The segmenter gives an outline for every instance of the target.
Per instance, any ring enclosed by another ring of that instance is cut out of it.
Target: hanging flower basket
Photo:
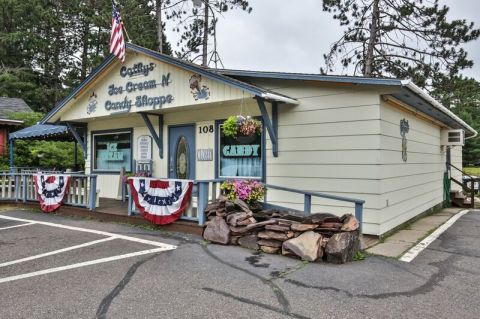
[[[261,135],[262,131],[262,123],[259,121],[249,116],[246,117],[239,115],[235,116],[230,116],[223,124],[223,133],[225,136],[230,137],[237,139],[241,143],[248,143],[253,141],[257,135]]]

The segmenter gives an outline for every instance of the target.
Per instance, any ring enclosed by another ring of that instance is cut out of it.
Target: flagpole
[[[122,24],[123,30],[124,30],[129,43],[131,43],[132,42],[126,29],[123,23]]]

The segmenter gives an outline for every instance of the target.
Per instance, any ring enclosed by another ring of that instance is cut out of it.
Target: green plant
[[[353,257],[353,260],[356,261],[360,261],[364,260],[367,256],[368,255],[364,252],[360,250],[358,251],[357,251]]]
[[[221,189],[230,201],[231,200],[240,199],[250,204],[261,200],[265,195],[265,188],[263,184],[255,180],[233,180],[231,181],[226,181],[221,184]]]
[[[230,116],[223,124],[223,134],[228,137],[236,137],[237,135],[238,129],[237,120],[237,116]]]

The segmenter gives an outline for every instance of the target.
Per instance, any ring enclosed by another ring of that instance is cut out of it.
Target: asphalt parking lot
[[[310,264],[280,256],[267,255],[239,248],[206,244],[198,237],[109,223],[22,211],[3,210],[0,214],[0,318],[478,318],[480,311],[480,210],[467,213],[410,263],[372,256],[365,260],[344,265]]]

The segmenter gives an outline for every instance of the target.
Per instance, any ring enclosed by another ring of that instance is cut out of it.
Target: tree
[[[476,131],[480,131],[480,83],[474,79],[458,76],[450,79],[441,84],[441,89],[434,90],[433,94],[442,104],[448,107],[457,115],[472,126]],[[479,165],[480,161],[480,137],[474,137],[476,138],[466,140],[466,143],[463,149],[463,159],[464,165]]]
[[[332,45],[329,52],[325,56],[327,68],[321,72],[333,71],[335,64],[335,59],[339,58],[342,66],[346,69],[351,69],[355,75],[361,74],[368,77],[389,76],[412,79],[416,84],[422,87],[433,86],[443,83],[443,78],[457,75],[460,70],[471,67],[473,63],[468,57],[466,51],[460,46],[467,42],[475,40],[480,36],[480,30],[475,28],[473,24],[463,20],[447,20],[448,7],[439,5],[437,0],[323,0],[323,10],[333,13],[333,18],[339,21],[346,29],[342,37]]]
[[[202,66],[208,66],[209,62],[211,61],[215,62],[219,60],[218,53],[216,50],[216,27],[218,20],[218,15],[221,15],[230,10],[239,9],[248,13],[252,11],[248,1],[240,0],[198,0],[194,1],[188,0],[182,0],[172,5],[171,6],[170,1],[164,1],[168,9],[167,18],[171,20],[176,24],[174,30],[180,33],[181,35],[177,45],[181,47],[179,51],[175,52],[177,57],[194,62],[200,59]],[[213,37],[213,49],[209,51],[209,39]],[[208,57],[210,54],[210,61]]]

